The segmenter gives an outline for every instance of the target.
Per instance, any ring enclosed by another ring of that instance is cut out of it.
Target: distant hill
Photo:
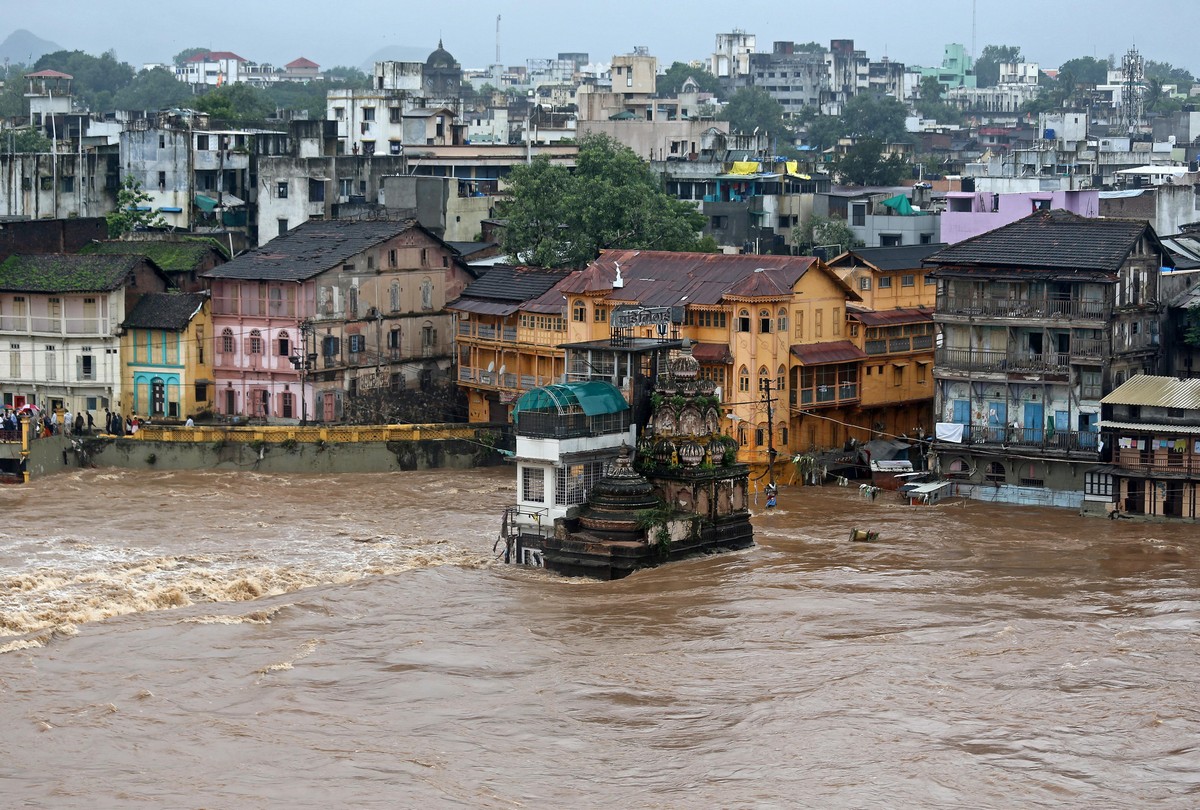
[[[61,50],[61,46],[53,42],[41,39],[25,29],[18,29],[10,34],[0,44],[0,63],[5,61],[30,65],[34,64],[41,56]]]
[[[435,49],[436,45],[432,47],[404,46],[392,45],[380,49],[371,54],[364,62],[359,65],[360,69],[371,76],[376,61],[418,61],[423,63]]]

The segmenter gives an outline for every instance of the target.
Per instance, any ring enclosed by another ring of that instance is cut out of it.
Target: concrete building
[[[0,337],[7,349],[7,361],[0,365],[0,388],[6,406],[34,404],[44,409],[93,412],[114,406],[123,398],[119,327],[144,294],[166,292],[168,279],[154,263],[142,256],[85,256],[58,254],[12,255],[0,265]]]
[[[122,397],[116,409],[122,413],[138,415],[153,421],[174,420],[181,423],[191,416],[213,410],[212,333],[207,293],[174,293],[143,294],[121,324]]]
[[[364,421],[379,421],[382,400],[411,388],[426,389],[449,376],[452,363],[452,321],[444,303],[458,296],[471,277],[450,247],[414,221],[310,221],[206,274],[212,285],[216,411],[223,416],[289,423],[308,420],[337,422],[349,417]]]
[[[961,481],[962,489],[977,498],[1078,507],[1083,502],[1083,471],[1100,459],[1097,431],[1101,397],[1133,375],[1158,373],[1161,362],[1160,333],[1164,307],[1159,298],[1160,267],[1172,263],[1151,228],[1144,222],[1087,218],[1062,211],[1040,211],[1018,221],[943,249],[926,260],[938,285],[936,320],[942,337],[934,368],[938,441],[935,445],[942,475]]]

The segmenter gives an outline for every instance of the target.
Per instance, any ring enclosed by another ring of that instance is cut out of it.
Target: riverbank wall
[[[505,425],[422,425],[303,427],[144,427],[132,436],[117,437],[105,434],[73,438],[66,447],[67,467],[110,467],[130,469],[193,470],[249,470],[274,473],[326,473],[381,472],[430,469],[468,469],[502,464],[510,436]]]

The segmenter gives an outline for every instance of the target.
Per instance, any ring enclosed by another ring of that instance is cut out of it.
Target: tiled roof
[[[0,265],[0,290],[11,292],[49,293],[54,292],[106,292],[122,287],[129,275],[143,258],[139,256],[110,256],[96,255],[88,256],[61,254],[41,254],[37,255],[12,255]]]
[[[204,238],[172,241],[116,241],[92,243],[81,249],[80,253],[86,255],[96,254],[109,255],[140,255],[149,257],[167,273],[195,271],[213,251],[219,253],[223,259],[228,256],[215,240]]]
[[[496,265],[486,270],[482,276],[468,285],[462,293],[462,298],[471,298],[510,302],[525,302],[539,297],[568,275],[572,271],[526,267],[516,267],[505,265]]]
[[[1150,375],[1137,375],[1132,377],[1102,399],[1101,404],[1131,405],[1194,410],[1195,416],[1200,417],[1200,378],[1181,379]]]
[[[205,273],[203,277],[257,280],[303,281],[342,264],[367,249],[420,225],[411,220],[402,222],[386,221],[309,220],[263,245]]]
[[[62,72],[50,69],[46,69],[40,71],[24,74],[26,78],[50,78],[73,79],[73,76]]]
[[[933,318],[933,309],[924,307],[887,310],[867,310],[847,309],[847,315],[852,318],[867,326],[881,326],[927,322],[931,322]]]
[[[942,266],[976,266],[1083,271],[1114,273],[1119,270],[1138,240],[1149,227],[1145,221],[1087,218],[1063,210],[1037,211],[1022,219],[947,247],[927,258],[925,262]]]
[[[829,263],[840,268],[855,263],[864,263],[883,271],[920,268],[924,260],[941,249],[948,246],[944,243],[887,247],[874,247],[856,248],[843,254]]]
[[[817,261],[811,257],[760,255],[755,254],[737,255],[626,250],[606,250],[585,269],[569,277],[559,288],[564,294],[606,292],[608,300],[635,302],[648,306],[716,305],[736,289],[742,290],[738,296],[779,295],[779,290],[789,290]],[[622,288],[612,288],[619,265],[623,282]],[[853,300],[860,300],[856,294],[846,288]],[[752,278],[761,268],[760,278]],[[842,283],[830,274],[837,284]]]
[[[180,330],[186,329],[191,320],[201,308],[208,297],[205,293],[153,293],[142,295],[122,325],[126,328]]]
[[[791,354],[797,358],[801,364],[806,366],[854,361],[866,358],[867,354],[849,341],[843,340],[811,344],[797,344],[790,347]]]
[[[287,68],[319,68],[318,64],[304,57],[300,57],[284,65]]]
[[[232,59],[241,62],[246,62],[247,60],[231,52],[225,51],[211,51],[213,52],[198,53],[187,59],[186,62],[202,62],[215,61],[225,59]]]
[[[727,364],[733,361],[732,353],[726,344],[710,343],[694,343],[692,347],[692,354],[698,362],[710,364]]]

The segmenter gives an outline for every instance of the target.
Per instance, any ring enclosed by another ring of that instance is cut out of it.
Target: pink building
[[[941,240],[948,244],[954,244],[1014,222],[1040,210],[1065,210],[1081,216],[1093,218],[1099,216],[1099,190],[1083,190],[995,193],[979,191],[946,192],[946,208],[941,216]]]

